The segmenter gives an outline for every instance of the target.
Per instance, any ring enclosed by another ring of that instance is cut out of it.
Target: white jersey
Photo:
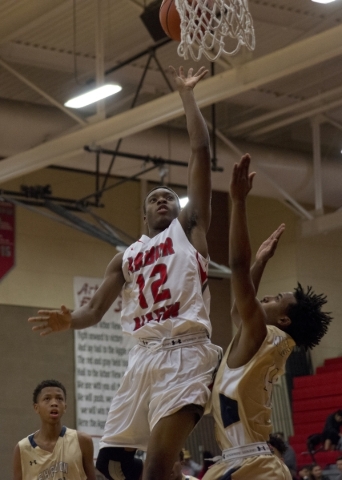
[[[78,439],[77,431],[66,427],[63,427],[55,446],[53,452],[51,452],[41,449],[36,443],[34,439],[34,434],[30,435],[19,442],[20,455],[21,459],[22,480],[44,480],[49,479],[60,480],[86,480],[87,478],[83,468],[82,455]]]
[[[174,219],[168,228],[152,238],[144,235],[136,242],[126,249],[123,258],[123,274],[126,281],[122,291],[123,300],[122,305],[121,320],[123,331],[139,338],[172,337],[186,333],[206,330],[211,336],[211,326],[209,318],[209,309],[210,297],[208,285],[208,259],[204,259],[189,241],[178,219]]]

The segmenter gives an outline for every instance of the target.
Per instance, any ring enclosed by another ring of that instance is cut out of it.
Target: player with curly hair
[[[306,349],[316,347],[327,330],[332,317],[320,309],[327,301],[325,296],[315,294],[310,286],[306,292],[299,283],[293,292],[284,292],[264,297],[260,302],[257,297],[257,291],[265,266],[274,253],[285,227],[284,223],[262,244],[257,253],[254,265],[250,269],[251,251],[248,231],[246,209],[246,198],[251,189],[255,173],[249,173],[250,156],[246,153],[239,163],[234,166],[230,188],[232,204],[229,245],[229,259],[232,272],[232,285],[235,298],[235,303],[232,310],[232,318],[238,329],[221,363],[214,385],[212,397],[213,414],[216,424],[216,434],[218,443],[222,450],[222,460],[210,468],[203,480],[291,480],[292,476],[284,463],[272,453],[267,442],[272,429],[271,418],[271,401],[272,387],[284,370],[286,361],[296,343]]]

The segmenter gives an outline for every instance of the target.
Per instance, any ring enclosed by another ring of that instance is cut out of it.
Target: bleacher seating
[[[294,435],[289,438],[289,442],[295,451],[297,458],[297,463],[299,467],[312,462],[312,458],[307,450],[306,442],[309,435],[322,432],[327,416],[337,410],[342,408],[342,357],[338,357],[325,360],[324,366],[317,368],[315,375],[309,375],[294,378],[294,387],[292,393],[292,404]],[[342,456],[342,451],[320,451],[315,454],[315,461],[323,467],[335,463],[338,456]]]

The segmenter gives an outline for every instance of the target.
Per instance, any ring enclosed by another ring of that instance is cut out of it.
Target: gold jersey
[[[41,449],[34,440],[34,434],[30,435],[19,442],[21,460],[22,480],[44,480],[48,479],[59,480],[86,480],[87,478],[83,468],[82,455],[78,439],[77,431],[64,426],[61,431],[60,435],[52,452]]]
[[[267,326],[267,334],[258,351],[246,365],[233,369],[228,367],[227,359],[232,346],[232,341],[229,346],[218,371],[213,388],[212,399],[212,411],[215,422],[216,440],[222,450],[259,442],[267,442],[272,431],[271,416],[271,401],[273,385],[284,372],[286,360],[290,354],[295,343],[291,337],[281,330],[274,326]],[[282,479],[291,478],[289,471],[281,461],[273,455],[260,455],[237,461],[223,462],[210,468],[204,478],[219,478],[231,469],[239,468],[236,473],[232,473],[232,479],[244,478],[249,479]]]

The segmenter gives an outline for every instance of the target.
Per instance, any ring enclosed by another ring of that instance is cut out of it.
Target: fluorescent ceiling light
[[[81,108],[88,105],[98,101],[114,94],[122,90],[122,86],[115,84],[107,84],[93,90],[89,91],[89,92],[69,100],[64,105],[71,108]]]
[[[316,3],[326,4],[336,1],[334,0],[311,0]]]
[[[189,200],[188,197],[184,197],[179,199],[181,208],[184,208],[186,204],[187,204]]]

